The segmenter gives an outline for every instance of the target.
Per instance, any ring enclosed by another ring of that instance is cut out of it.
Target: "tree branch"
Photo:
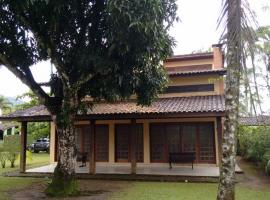
[[[30,70],[29,69],[25,72],[23,72],[18,69],[14,66],[8,60],[4,55],[0,54],[0,63],[1,63],[5,66],[16,76],[33,91],[38,97],[42,104],[46,104],[49,100],[50,98],[48,94],[40,87],[34,79],[32,74]]]

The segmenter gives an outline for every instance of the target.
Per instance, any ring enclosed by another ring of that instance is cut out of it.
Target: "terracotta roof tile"
[[[239,124],[247,126],[255,126],[266,125],[270,125],[270,116],[259,116],[255,117],[239,117]]]
[[[215,95],[211,96],[202,96],[184,97],[162,98],[158,99],[150,106],[143,106],[137,105],[135,101],[130,101],[110,103],[99,103],[95,104],[87,110],[87,115],[102,115],[125,114],[148,114],[181,113],[195,113],[218,112],[224,112],[225,108],[224,100],[224,96],[220,95]],[[45,107],[43,105],[37,106],[21,111],[17,111],[6,116],[0,117],[0,119],[4,120],[21,118],[26,117],[32,117],[49,116],[49,113]]]
[[[226,69],[216,69],[212,70],[212,69],[210,70],[201,70],[185,71],[169,71],[167,72],[169,76],[183,76],[198,75],[215,74],[221,75],[225,75],[226,73]]]

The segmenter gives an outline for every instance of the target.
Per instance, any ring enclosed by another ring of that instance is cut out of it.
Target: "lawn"
[[[191,200],[216,200],[217,184],[205,183],[186,183],[152,182],[118,181],[99,180],[79,180],[79,187],[83,195],[91,195],[82,199],[116,200]],[[240,162],[246,172],[244,175],[238,175],[238,182],[236,188],[236,200],[246,200],[248,199],[253,200],[270,200],[270,177],[266,177],[261,174],[255,166],[249,163],[244,163]],[[2,177],[0,176],[0,199],[37,199],[44,198],[44,189],[49,180],[40,178],[14,178]],[[48,164],[48,154],[33,154],[33,161],[28,161],[27,168]],[[10,170],[10,168],[3,170],[5,171]],[[18,166],[14,169],[18,171]],[[0,170],[0,174],[4,171],[2,170]],[[28,190],[30,186],[32,190]],[[76,199],[75,197],[70,199]]]
[[[195,183],[162,183],[136,182],[131,185],[128,185],[127,189],[122,190],[121,192],[113,193],[110,198],[110,200],[118,200],[122,199],[129,200],[190,200],[216,200],[217,184]],[[248,199],[253,200],[270,200],[270,191],[258,190],[251,189],[246,187],[238,186],[236,188],[236,200],[246,200]]]
[[[45,182],[44,179],[27,178],[3,177],[3,173],[14,171],[18,171],[19,169],[19,159],[18,157],[15,164],[15,168],[10,168],[10,163],[8,162],[7,161],[6,168],[0,168],[0,199],[2,200],[9,199],[8,196],[8,191],[17,191],[31,185],[32,184],[38,182]],[[27,160],[27,168],[30,168],[45,165],[49,163],[49,154],[45,153],[41,153],[37,154],[32,154],[32,158]]]
[[[49,154],[47,153],[31,153],[29,157],[28,155],[27,162],[27,166],[25,167],[29,168],[27,169],[40,166],[49,164]],[[6,168],[4,168],[4,169],[0,167],[0,175],[7,172],[14,171],[18,171],[19,169],[19,159],[18,157],[15,163],[15,168],[10,168],[10,164],[8,160],[6,163]]]

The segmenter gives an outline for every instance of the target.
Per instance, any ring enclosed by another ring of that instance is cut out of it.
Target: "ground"
[[[195,199],[206,200],[216,199],[217,184],[195,183],[177,183],[155,182],[139,182],[92,180],[79,180],[79,187],[82,192],[80,197],[67,198],[69,199],[90,200],[118,200],[122,199],[129,200],[175,200],[173,199],[182,200],[191,200]],[[256,166],[241,159],[238,159],[238,163],[245,173],[237,176],[236,197],[237,200],[255,199],[266,200],[270,200],[270,177],[263,174],[263,172]],[[11,199],[15,200],[30,199],[36,200],[39,199],[47,199],[43,192],[49,180],[48,179],[32,178],[12,178],[0,177],[0,199]],[[33,160],[31,164],[36,166],[47,160],[46,159],[46,154],[37,154],[33,156]]]

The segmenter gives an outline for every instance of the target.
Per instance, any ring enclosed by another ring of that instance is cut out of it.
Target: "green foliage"
[[[20,135],[8,135],[4,137],[4,141],[3,146],[5,151],[10,152],[19,152],[20,150]]]
[[[28,123],[28,136],[30,136],[32,141],[35,140],[39,139],[40,138],[44,138],[44,137],[48,138],[50,133],[50,127],[48,122],[32,122]],[[28,141],[30,139],[29,137]]]
[[[3,112],[5,114],[11,111],[12,104],[11,101],[10,103],[8,99],[1,95],[0,96],[0,108]]]
[[[4,137],[4,149],[7,153],[7,160],[11,161],[10,162],[11,168],[14,168],[15,166],[15,162],[18,157],[20,149],[20,136],[18,135],[9,135]]]
[[[7,156],[7,152],[0,151],[0,163],[2,168],[5,168],[7,159],[8,157]]]
[[[266,165],[270,159],[270,127],[265,126],[255,127],[250,127],[242,126],[239,128],[238,137],[238,151],[241,155],[247,159],[252,161],[262,163],[265,167]]]
[[[33,106],[40,105],[38,98],[31,90],[30,91],[25,93],[21,95],[16,97],[17,100],[22,100],[20,99],[26,98],[30,99],[29,101],[22,104],[20,104],[16,105],[15,111],[16,110],[21,110],[33,107]]]

